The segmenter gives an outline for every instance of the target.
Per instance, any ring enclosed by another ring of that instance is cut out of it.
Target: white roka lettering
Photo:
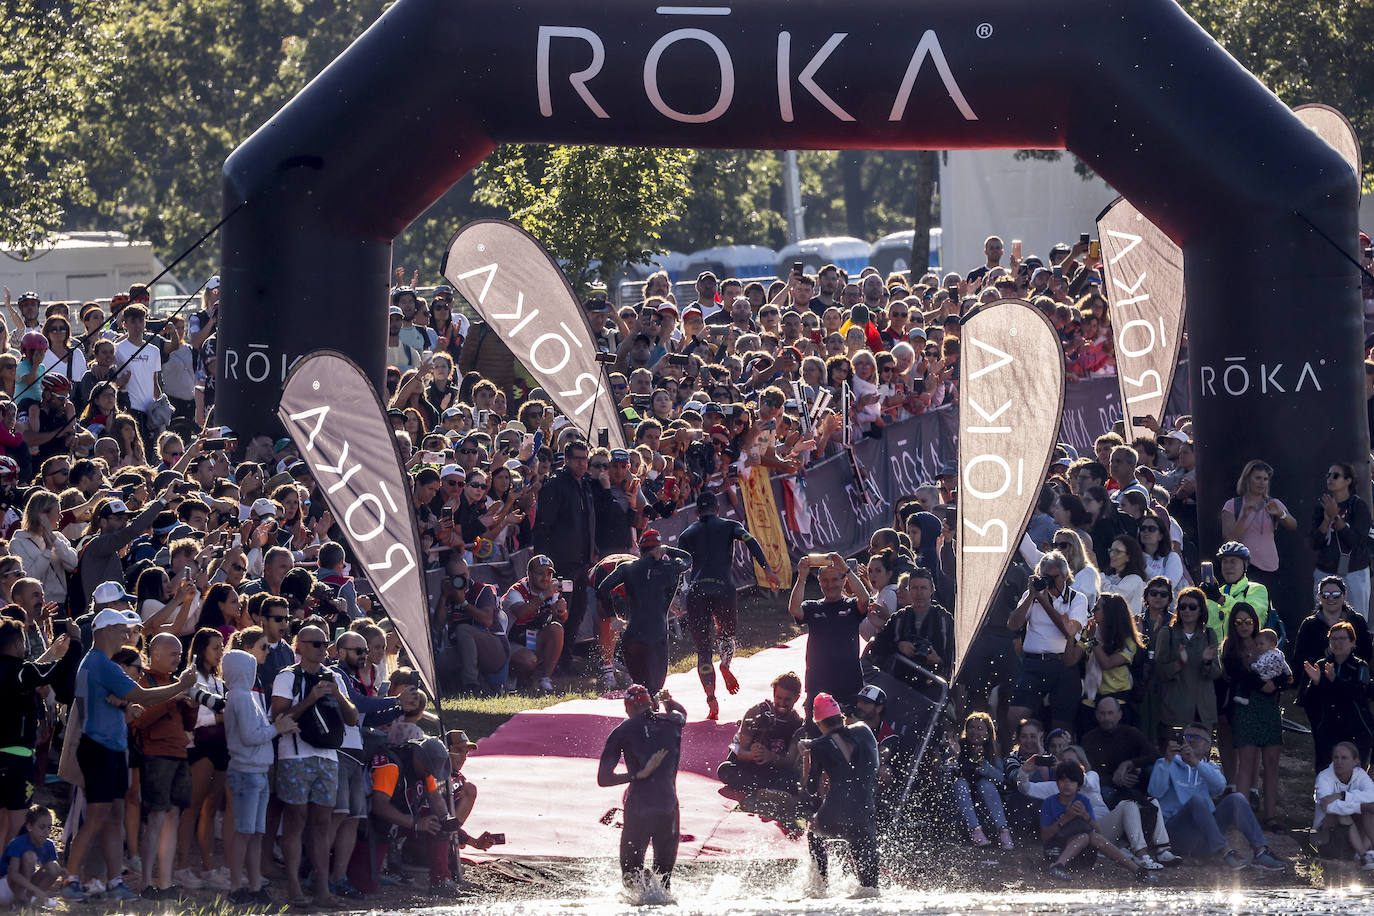
[[[725,42],[716,34],[703,28],[680,28],[662,35],[646,49],[641,75],[646,99],[659,114],[675,122],[693,124],[712,123],[729,113],[737,91],[733,57]],[[599,34],[588,27],[543,25],[538,28],[535,53],[537,103],[542,118],[554,117],[551,50],[554,39],[581,43],[591,50],[591,60],[582,68],[562,75],[585,107],[599,119],[612,118],[593,94],[589,84],[602,72],[606,59],[605,43]],[[720,88],[714,102],[701,113],[685,112],[668,105],[659,88],[659,70],[665,51],[684,40],[702,43],[715,56],[720,75]],[[904,120],[919,75],[927,59],[932,63],[947,95],[966,121],[979,120],[957,81],[934,29],[923,31],[898,84],[888,121]],[[839,122],[854,122],[856,118],[830,96],[815,78],[849,33],[832,33],[797,75],[795,82]],[[795,123],[790,31],[780,30],[777,37],[776,80],[779,116],[784,123]],[[664,15],[711,15],[706,8],[659,7],[658,12]],[[857,50],[850,52],[850,66],[871,67],[874,63]]]
[[[1011,397],[990,411],[983,406],[971,394],[964,397],[964,402],[984,425],[969,425],[964,430],[962,445],[979,447],[980,452],[966,460],[961,471],[961,492],[965,502],[963,511],[965,534],[960,540],[960,549],[966,553],[999,553],[1008,549],[1010,527],[1004,518],[988,518],[980,524],[982,504],[997,500],[1013,487],[1018,495],[1024,492],[1024,459],[1016,458],[1014,463],[994,450],[981,451],[986,436],[999,437],[987,442],[987,448],[1011,443],[1012,426],[995,425],[1012,406]],[[993,357],[988,364],[969,373],[966,380],[971,382],[998,370],[1014,365],[1015,360],[1008,352],[971,333],[966,335],[970,347]]]
[[[349,461],[350,444],[347,440],[336,441],[328,434],[326,425],[331,411],[330,405],[322,405],[287,415],[288,420],[297,426],[294,431],[305,435],[305,443],[301,453],[326,494],[331,496],[345,488],[362,469],[358,463]],[[384,480],[377,480],[375,486],[377,492],[361,491],[353,484],[353,500],[343,510],[340,520],[355,544],[367,543],[384,532],[390,519],[400,519],[409,527],[409,520],[403,518],[402,508]],[[374,588],[384,593],[403,578],[405,574],[416,569],[416,561],[412,551],[402,543],[389,545],[382,561],[367,565],[368,570],[380,572],[391,571],[391,575],[384,580],[374,579]]]

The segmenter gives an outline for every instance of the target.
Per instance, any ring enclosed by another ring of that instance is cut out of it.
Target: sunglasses
[[[890,317],[895,318],[904,318],[908,317],[909,313],[907,312],[895,312],[895,311],[890,314]]]
[[[267,618],[269,621],[279,623],[285,622],[289,620],[289,616],[281,615],[272,615]]]
[[[598,462],[590,463],[590,467],[594,470],[601,470],[606,469],[609,467],[608,463]]]
[[[327,643],[323,640],[297,640],[298,645],[303,645],[318,649],[324,647]]]
[[[1345,479],[1345,474],[1338,472],[1329,472],[1325,475],[1327,479]]]
[[[474,448],[463,448],[458,451],[458,454],[464,454],[473,455],[478,454],[479,450]]]
[[[1324,592],[1319,593],[1322,599],[1339,599],[1344,597],[1344,592]]]
[[[1148,597],[1154,597],[1167,598],[1171,597],[1171,593],[1163,590],[1151,590],[1146,593]]]
[[[468,488],[480,491],[484,491],[488,488],[486,484],[482,483],[475,483],[471,482],[467,484]]]
[[[1199,611],[1201,610],[1201,606],[1193,602],[1181,602],[1177,605],[1179,610],[1190,610]]]
[[[12,570],[4,573],[0,575],[0,577],[19,577],[23,575],[23,570]]]

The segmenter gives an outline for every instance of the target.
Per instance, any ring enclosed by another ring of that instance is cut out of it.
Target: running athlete
[[[827,877],[828,857],[825,846],[826,839],[841,839],[847,842],[861,886],[860,897],[877,895],[879,863],[876,835],[874,794],[879,770],[878,746],[870,727],[862,722],[846,725],[838,703],[826,692],[814,697],[814,715],[822,737],[801,742],[808,792],[816,793],[823,773],[828,778],[828,789],[808,829],[808,846],[818,872],[823,879]]]
[[[627,615],[621,611],[625,605],[625,589],[623,584],[613,589],[603,597],[599,590],[600,583],[621,565],[635,562],[639,558],[632,554],[614,553],[605,556],[598,560],[588,572],[588,585],[597,598],[597,639],[602,659],[603,688],[610,692],[617,688],[615,657],[615,633],[613,625],[616,620]]]
[[[760,544],[741,523],[717,517],[717,496],[709,491],[699,494],[696,504],[698,519],[679,536],[678,545],[692,556],[692,568],[685,602],[690,631],[696,647],[698,663],[697,670],[707,698],[709,720],[718,720],[719,708],[715,693],[715,677],[713,661],[712,624],[714,619],[719,651],[721,676],[729,693],[735,694],[740,687],[730,668],[734,653],[737,628],[736,595],[732,575],[735,541],[743,541],[757,564],[765,571],[769,586],[776,590],[781,584],[779,577],[770,567]]]
[[[598,607],[610,607],[612,591],[623,584],[629,619],[621,638],[621,648],[625,665],[634,683],[645,685],[652,694],[657,694],[666,679],[668,660],[668,612],[680,578],[692,565],[692,558],[686,551],[662,545],[659,531],[647,528],[640,536],[641,557],[629,563],[618,564],[597,586]]]
[[[646,853],[651,843],[654,851],[654,870],[665,890],[669,887],[671,872],[676,859],[679,841],[679,808],[675,784],[686,712],[664,689],[657,694],[667,711],[655,712],[656,701],[645,686],[636,683],[626,690],[624,700],[627,718],[611,732],[601,755],[598,772],[598,785],[606,787],[628,783],[623,802],[624,813],[620,849],[622,876],[627,887],[633,887],[643,882]],[[623,755],[628,772],[614,772]]]

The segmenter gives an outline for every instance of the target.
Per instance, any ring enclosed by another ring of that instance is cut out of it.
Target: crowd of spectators
[[[207,886],[238,902],[269,902],[269,878],[285,866],[285,899],[331,906],[408,878],[415,865],[440,894],[451,892],[458,847],[493,843],[461,830],[477,794],[459,771],[472,744],[461,730],[431,738],[433,716],[383,607],[358,576],[313,476],[289,439],[238,435],[214,420],[219,278],[209,279],[193,314],[153,317],[146,286],[83,306],[5,294],[0,361],[0,783],[5,789],[5,893],[22,902],[54,896],[168,899]],[[700,274],[692,303],[678,302],[664,273],[648,278],[642,302],[617,308],[596,291],[583,303],[629,447],[592,442],[537,389],[514,391],[461,367],[475,327],[442,284],[426,300],[400,271],[390,298],[386,403],[431,574],[431,621],[441,683],[452,693],[550,692],[612,668],[610,656],[581,658],[599,565],[637,556],[652,524],[712,493],[733,501],[737,479],[757,466],[791,474],[903,419],[959,403],[959,315],[978,301],[1025,297],[1056,325],[1073,378],[1113,372],[1110,317],[1087,241],[1026,258],[991,237],[982,264],[965,275],[848,275],[833,265],[766,284]],[[1353,786],[1346,745],[1366,764],[1374,731],[1367,703],[1369,518],[1348,465],[1335,463],[1307,535],[1321,556],[1316,608],[1295,634],[1285,633],[1263,587],[1279,574],[1273,531],[1300,525],[1269,491],[1273,468],[1252,461],[1222,512],[1230,541],[1212,564],[1199,562],[1190,423],[1186,416],[1142,439],[1107,433],[1088,456],[1062,444],[997,608],[975,645],[955,701],[971,717],[939,765],[972,843],[1011,845],[1037,825],[1060,870],[1099,850],[1134,870],[1164,862],[1177,821],[1198,853],[1238,862],[1205,825],[1243,827],[1259,868],[1276,867],[1248,804],[1262,786],[1261,821],[1275,816],[1279,694],[1296,686],[1313,724],[1321,779]],[[830,636],[814,642],[805,677],[779,680],[764,725],[746,723],[723,776],[747,788],[763,777],[787,787],[798,696],[828,691],[884,738],[883,691],[863,686],[865,674],[913,659],[894,673],[927,697],[952,670],[957,469],[943,467],[937,479],[904,498],[860,565],[808,557],[798,570],[820,569],[821,600],[794,593],[793,615]],[[72,788],[62,862],[42,838],[52,815],[33,803],[55,773]],[[1318,797],[1363,855],[1374,838],[1363,816]],[[1041,749],[1039,722],[1080,740],[1068,754]],[[1290,666],[1275,673],[1266,649],[1285,648]],[[520,566],[503,580],[489,571],[514,559]]]

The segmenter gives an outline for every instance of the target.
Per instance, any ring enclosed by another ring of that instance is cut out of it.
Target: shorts
[[[191,799],[191,780],[189,762],[184,758],[147,755],[144,760],[142,771],[141,800],[143,812],[162,812],[189,807]]]
[[[17,902],[13,892],[9,885],[7,876],[0,879],[0,906],[8,907],[13,905]]]
[[[0,804],[6,810],[14,811],[27,810],[31,804],[35,789],[35,762],[34,757],[0,753]]]
[[[339,768],[336,760],[314,755],[305,757],[281,759],[277,764],[277,795],[284,804],[293,805],[315,804],[333,809],[338,792],[339,780]]]
[[[266,815],[270,793],[268,774],[231,770],[226,773],[227,787],[233,802],[234,829],[239,835],[264,834],[266,830]]]
[[[84,790],[88,804],[105,804],[123,800],[128,792],[130,783],[127,755],[125,751],[111,749],[94,740],[88,735],[83,735],[77,749],[77,761],[85,783]]]
[[[1048,696],[1048,702],[1053,720],[1060,722],[1074,723],[1082,693],[1082,683],[1076,667],[1065,665],[1059,654],[1048,654],[1044,657],[1038,655],[1023,655],[1011,700],[1012,706],[1030,709],[1033,716],[1040,710],[1044,697]]]
[[[226,737],[222,727],[204,727],[195,729],[193,743],[188,749],[188,763],[192,765],[204,759],[212,760],[214,771],[223,772],[228,770],[229,754]]]
[[[349,756],[346,752],[340,751],[338,755],[338,790],[334,805],[334,813],[344,815],[350,819],[360,819],[368,816],[370,788],[367,784],[366,776],[363,765]]]

